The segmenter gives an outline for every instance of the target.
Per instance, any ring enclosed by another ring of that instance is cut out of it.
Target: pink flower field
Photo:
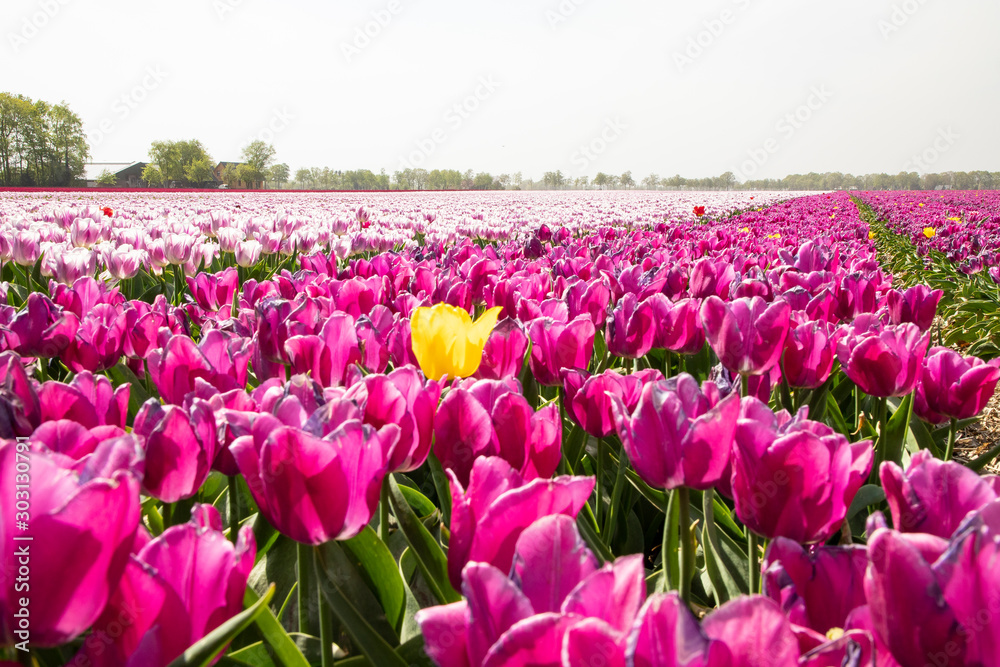
[[[986,473],[1000,447],[957,457],[959,435],[981,415],[1000,381],[1000,331],[996,331],[1000,200],[984,192],[496,192],[290,193],[0,192],[0,666],[16,665],[28,647],[33,665],[164,667],[170,665],[527,667],[872,665],[1000,665],[1000,478]],[[968,303],[979,304],[975,320],[961,319]]]

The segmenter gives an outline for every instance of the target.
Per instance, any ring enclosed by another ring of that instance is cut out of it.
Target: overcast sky
[[[999,169],[1000,4],[993,0],[714,0],[699,2],[632,0],[156,0],[3,0],[0,16],[0,90],[54,102],[64,100],[84,119],[94,161],[144,161],[152,140],[200,138],[215,160],[239,160],[240,148],[258,136],[275,144],[278,160],[291,166],[394,171],[409,166],[524,174],[536,178],[556,168],[571,176],[617,173],[706,176],[732,171],[741,179],[813,171],[871,172]]]

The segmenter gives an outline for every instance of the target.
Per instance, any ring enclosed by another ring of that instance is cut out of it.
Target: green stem
[[[888,446],[886,439],[887,405],[887,398],[879,398],[876,417],[878,429],[878,438],[875,449],[874,456],[874,460],[868,483],[875,484],[879,484],[879,471],[882,463],[888,459],[886,450]],[[861,438],[864,434],[859,434]]]
[[[690,510],[690,493],[688,488],[682,486],[677,490],[680,507],[680,542],[681,552],[679,589],[681,598],[690,606],[691,588],[691,581],[693,576],[695,561],[694,545],[692,541]]]
[[[616,526],[614,513],[620,502],[622,492],[624,488],[625,474],[628,463],[626,455],[623,447],[619,454],[617,472],[611,498],[611,503],[608,509],[605,521],[602,536],[606,535],[603,542],[610,548],[611,542],[614,538]]]
[[[662,546],[663,584],[662,591],[678,590],[678,585],[680,576],[678,564],[676,558],[677,553],[678,525],[679,521],[674,520],[678,502],[676,490],[671,490],[666,510]]]
[[[329,605],[323,597],[322,590],[318,590],[320,635],[321,661],[321,667],[332,667],[333,663],[333,653],[332,649],[333,641],[333,615]],[[317,570],[316,573],[318,583],[323,575]]]
[[[957,419],[951,417],[950,426],[947,448],[945,454],[944,461],[951,461],[953,456],[955,442],[957,435]]]
[[[379,504],[379,522],[377,534],[379,539],[384,543],[388,545],[389,531],[389,504],[388,495],[389,491],[388,486],[389,483],[387,479],[383,481]]]
[[[228,476],[228,502],[230,533],[230,542],[237,543],[240,522],[238,479],[236,476]]]
[[[602,453],[603,443],[603,439],[599,438],[597,441],[596,452],[596,458],[594,462],[595,476],[596,480],[595,487],[595,519],[598,526],[602,525],[601,521],[603,498],[603,458]]]
[[[297,551],[298,585],[297,605],[299,628],[299,632],[306,635],[311,634],[308,622],[309,618],[309,591],[312,590],[309,586],[310,574],[314,568],[312,561],[312,554],[309,546],[301,543],[296,543]],[[320,600],[322,608],[322,594],[320,593]]]
[[[760,589],[761,571],[758,557],[759,545],[757,534],[747,527],[748,555],[749,578],[750,586],[750,593],[755,594],[759,593]]]
[[[163,508],[162,515],[164,531],[172,525],[171,521],[173,512],[173,503],[164,503]]]
[[[741,382],[741,397],[744,398],[749,396],[749,376],[746,374],[740,374]]]

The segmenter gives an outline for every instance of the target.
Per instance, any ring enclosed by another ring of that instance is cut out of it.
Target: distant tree
[[[212,163],[207,158],[199,158],[194,160],[184,167],[185,180],[192,185],[202,185],[211,178],[213,167]]]
[[[602,172],[598,172],[595,177],[593,183],[599,188],[603,190],[609,183],[609,179],[608,175]]]
[[[283,187],[289,180],[290,176],[290,166],[284,163],[274,165],[269,169],[267,180],[279,187]]]
[[[473,189],[480,190],[488,190],[493,188],[494,179],[488,172],[481,172],[476,175],[473,182]]]
[[[497,182],[501,189],[506,189],[510,186],[511,180],[511,175],[504,173],[506,174],[500,174],[497,178]]]
[[[160,169],[154,164],[147,164],[142,171],[141,179],[147,183],[147,185],[154,187],[163,185],[164,179]]]
[[[273,161],[276,153],[274,146],[258,139],[245,146],[242,151],[242,162],[239,180],[245,183],[250,187],[257,187],[266,180],[267,172]]]
[[[0,93],[0,185],[53,186],[69,186],[83,177],[85,161],[89,158],[89,148],[80,118],[64,103],[55,105],[42,101],[34,101],[22,95]]]
[[[619,177],[619,181],[622,187],[627,190],[628,189],[635,186],[635,182],[632,176],[631,171],[626,171]]]
[[[96,182],[97,186],[108,187],[112,187],[117,185],[117,178],[115,174],[105,168],[99,175]]]
[[[522,172],[518,171],[513,176],[513,184],[515,189],[520,190],[523,182]]]
[[[660,178],[657,174],[653,173],[648,176],[641,181],[641,188],[648,190],[656,190],[659,186],[660,182]]]

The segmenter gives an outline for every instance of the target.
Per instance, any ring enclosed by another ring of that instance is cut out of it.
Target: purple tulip
[[[691,268],[688,289],[689,295],[695,299],[705,299],[711,297],[719,297],[728,296],[731,285],[735,278],[735,270],[730,262],[716,261],[706,257],[695,263]]]
[[[944,540],[928,535],[906,535],[879,527],[870,535],[868,541],[869,565],[864,582],[872,626],[876,635],[890,650],[894,659],[901,665],[924,665],[957,666],[965,664],[966,641],[967,633],[959,624],[953,611],[944,598],[940,580],[930,565],[948,548]]]
[[[467,484],[474,463],[480,456],[500,456],[526,479],[552,476],[560,460],[562,431],[558,408],[552,405],[535,412],[520,392],[520,385],[515,379],[504,381],[480,380],[453,387],[442,402],[435,417],[434,451],[445,469],[452,470],[460,483]]]
[[[626,639],[646,595],[641,556],[626,556],[598,570],[571,517],[554,514],[535,521],[520,534],[514,547],[514,565],[510,578],[492,564],[471,561],[462,571],[461,586],[465,602],[422,610],[416,618],[425,638],[427,654],[440,666],[519,665],[581,665],[597,660],[601,665],[625,665]]]
[[[32,292],[28,297],[25,308],[13,319],[8,328],[17,336],[19,343],[15,349],[22,357],[43,357],[50,358],[59,356],[66,348],[75,336],[79,323],[79,318],[71,312],[65,311],[40,292]]]
[[[204,310],[214,312],[231,310],[234,298],[239,286],[239,278],[237,270],[233,267],[229,267],[218,274],[211,274],[204,272],[200,272],[193,278],[187,276],[186,280],[192,296],[196,304]]]
[[[611,290],[605,279],[595,279],[588,281],[580,280],[572,284],[567,290],[565,296],[571,321],[583,316],[590,320],[595,328],[603,326],[606,320],[607,309],[611,299]]]
[[[824,635],[832,628],[843,628],[849,615],[855,609],[866,604],[863,581],[868,562],[867,549],[862,546],[846,546],[838,547],[822,546],[804,547],[791,540],[778,537],[770,544],[765,556],[763,582],[765,595],[777,602],[793,624],[805,627]]]
[[[790,387],[809,388],[818,388],[828,379],[836,359],[836,343],[839,337],[829,324],[823,321],[808,321],[789,330],[789,334],[785,342],[782,366],[784,376]]]
[[[515,319],[507,318],[502,321],[494,328],[486,342],[481,363],[476,373],[477,378],[499,380],[511,377],[517,377],[521,371],[528,345],[528,338],[520,324]]]
[[[327,319],[319,335],[307,335],[289,337],[283,347],[291,365],[293,373],[311,373],[313,378],[324,387],[343,386],[350,366],[361,361],[361,355],[354,320],[350,315],[342,312],[336,312]]]
[[[838,357],[845,374],[867,394],[876,397],[905,396],[913,391],[920,376],[921,367],[929,342],[929,334],[923,334],[915,324],[907,323],[886,327],[880,332],[856,330],[841,339],[838,344]]]
[[[712,295],[702,303],[701,314],[708,342],[725,368],[740,375],[760,375],[766,373],[779,361],[789,326],[790,306],[782,300],[777,300],[769,304],[759,297],[740,299],[727,303]]]
[[[123,352],[126,323],[126,313],[115,306],[107,304],[97,304],[81,318],[76,333],[60,357],[73,372],[87,371],[94,372],[108,369],[117,364]]]
[[[942,347],[932,347],[924,360],[914,399],[914,413],[922,419],[933,424],[941,424],[953,419],[959,420],[974,417],[980,413],[993,395],[1000,377],[1000,359],[984,362],[976,357],[964,357],[956,351]]]
[[[584,370],[589,365],[593,352],[596,329],[589,318],[581,316],[568,323],[563,323],[547,318],[533,320],[527,327],[532,343],[530,366],[537,382],[542,385],[556,386],[561,384],[561,372],[562,368]]]
[[[836,304],[835,312],[841,321],[850,321],[864,313],[874,313],[878,307],[878,280],[860,273],[853,273],[843,277],[834,293]]]
[[[893,324],[914,323],[923,331],[927,331],[931,326],[935,317],[938,304],[943,294],[942,290],[931,290],[927,285],[917,284],[901,292],[897,290],[889,290],[886,294],[887,303],[890,319]]]
[[[68,664],[88,664],[97,667],[164,667],[182,654],[186,649],[243,609],[243,601],[249,575],[254,563],[256,546],[252,530],[248,525],[242,528],[235,545],[224,536],[218,511],[210,505],[195,505],[190,523],[172,527],[140,548],[131,557],[120,585],[101,615],[76,660]]]
[[[57,646],[76,638],[95,622],[123,576],[140,517],[139,485],[142,474],[142,455],[133,438],[127,436],[102,443],[94,453],[78,461],[48,451],[27,451],[26,443],[0,441],[0,490],[9,501],[4,501],[0,526],[0,638],[17,639],[14,612],[27,589],[18,586],[14,575],[19,570],[17,550],[27,544],[30,562],[30,637],[32,646]],[[15,516],[17,484],[27,484],[29,476],[32,483],[29,517]],[[14,466],[27,457],[31,471],[22,478]],[[17,536],[33,536],[32,542],[15,542]],[[28,521],[27,531],[19,527],[22,518]]]
[[[195,495],[209,475],[218,448],[215,417],[208,403],[199,399],[193,399],[190,411],[172,404],[163,406],[154,398],[149,398],[136,415],[133,432],[145,439],[146,474],[143,483],[144,492],[165,502],[171,503]]]
[[[996,499],[999,486],[994,484],[995,477],[982,477],[962,464],[937,460],[925,449],[914,454],[905,473],[896,463],[885,462],[881,465],[880,474],[895,529],[907,533],[926,533],[949,539],[968,515]]]
[[[71,419],[88,428],[101,425],[112,425],[124,428],[127,421],[130,384],[123,384],[115,388],[108,378],[83,371],[74,376],[69,384],[52,381],[45,382],[38,388],[37,401],[40,407],[42,421],[65,419]]]
[[[784,410],[776,415],[765,403],[748,396],[742,402],[733,451],[733,469],[732,484],[737,514],[741,521],[756,533],[770,538],[785,537],[804,544],[825,541],[840,529],[853,498],[864,482],[872,465],[874,454],[871,441],[849,443],[845,437],[824,424],[808,420],[808,409],[804,408],[793,418]]]
[[[942,595],[963,628],[968,639],[966,656],[967,664],[991,665],[1000,663],[1000,570],[997,565],[1000,561],[1000,501],[994,500],[969,519],[953,538],[950,548],[933,567],[942,586]]]
[[[623,402],[625,410],[629,413],[635,409],[644,386],[649,383],[664,379],[661,372],[651,369],[624,376],[610,369],[599,375],[588,376],[584,371],[564,371],[565,408],[570,417],[588,433],[598,438],[607,436],[615,431],[616,427],[611,397],[615,396]]]
[[[378,431],[356,420],[348,420],[321,439],[300,430],[285,426],[269,415],[259,415],[253,423],[251,434],[237,438],[229,448],[264,517],[282,533],[301,543],[317,545],[333,539],[344,540],[355,536],[368,524],[377,506],[391,451],[400,431],[395,425],[387,425]]]
[[[701,351],[706,341],[705,333],[701,323],[700,310],[701,302],[696,299],[682,299],[673,303],[661,295],[653,295],[649,300],[653,307],[656,336],[652,347],[665,349],[682,354],[690,355]]]
[[[636,471],[647,483],[656,488],[671,489],[683,486],[703,490],[716,486],[729,465],[729,458],[739,413],[739,397],[734,392],[722,401],[714,384],[707,383],[700,388],[693,377],[684,373],[676,378],[645,385],[634,411],[630,414],[626,404],[616,397],[611,400],[618,433]]]
[[[0,352],[0,438],[28,437],[42,420],[43,416],[39,398],[32,383],[29,379],[18,354],[12,351]]]
[[[378,430],[387,424],[396,424],[400,429],[399,438],[391,453],[388,463],[388,472],[409,472],[422,466],[430,451],[434,432],[434,420],[441,391],[440,385],[433,381],[426,381],[418,371],[411,367],[401,367],[386,375],[369,375],[361,382],[354,385],[345,395],[345,399],[353,401],[358,405],[364,422]]]
[[[689,611],[676,593],[665,594],[659,593],[648,598],[637,620],[628,641],[627,664],[637,667],[712,667],[724,665],[747,667],[798,666],[799,649],[796,637],[790,624],[775,602],[760,596],[747,596],[728,602],[705,617],[700,628]]]
[[[449,471],[452,499],[451,541],[448,553],[448,569],[452,583],[457,589],[461,584],[461,571],[469,561],[489,563],[503,571],[509,571],[514,557],[514,549],[517,539],[530,525],[543,516],[559,514],[575,517],[592,492],[595,482],[593,478],[560,476],[553,479],[536,479],[528,482],[503,459],[496,457],[482,457],[475,460],[467,489],[463,487],[453,473]]]
[[[606,327],[606,339],[609,353],[616,356],[634,359],[644,356],[653,346],[657,332],[653,304],[648,300],[640,302],[635,294],[627,292],[608,317]]]

